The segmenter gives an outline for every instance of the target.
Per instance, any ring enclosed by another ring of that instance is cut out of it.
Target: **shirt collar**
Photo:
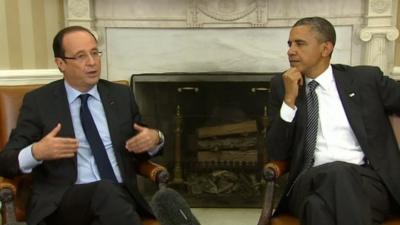
[[[320,87],[325,90],[328,90],[334,80],[332,69],[332,67],[330,64],[327,69],[317,77],[318,78],[313,79],[306,77],[306,84],[307,86],[309,82],[313,80],[317,81]]]
[[[69,104],[70,104],[74,101],[80,96],[78,95],[85,94],[89,94],[93,97],[99,101],[100,101],[100,97],[99,93],[97,89],[97,85],[93,86],[88,92],[84,93],[81,92],[72,87],[68,82],[64,81],[65,86],[68,100]]]

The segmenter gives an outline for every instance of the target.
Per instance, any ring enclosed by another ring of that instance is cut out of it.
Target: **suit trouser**
[[[61,202],[57,210],[46,219],[46,224],[51,225],[109,225],[113,224],[118,225],[141,225],[141,220],[139,215],[136,210],[136,204],[127,191],[122,185],[116,184],[110,181],[104,180],[86,184],[79,184],[72,187],[65,193]]]
[[[341,162],[334,162],[311,168],[297,179],[289,198],[289,208],[300,220],[302,225],[335,225],[361,225],[380,224],[390,212],[390,197],[386,188],[377,173],[370,167],[366,166],[362,166]]]

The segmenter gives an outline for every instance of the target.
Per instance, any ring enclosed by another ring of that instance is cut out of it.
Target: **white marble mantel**
[[[338,41],[333,57],[333,63],[362,64],[366,43],[361,40],[359,36],[360,30],[365,27],[367,11],[365,12],[367,1],[363,0],[339,0],[334,2],[326,0],[222,0],[155,0],[151,1],[129,0],[95,0],[92,5],[95,16],[90,27],[98,32],[101,45],[106,53],[103,61],[103,74],[110,79],[123,79],[133,73],[180,72],[226,71],[277,72],[285,70],[288,66],[286,53],[287,49],[287,39],[291,25],[299,18],[316,15],[326,17],[335,25],[338,35]],[[84,0],[89,3],[93,1]]]
[[[399,68],[394,66],[394,41],[398,38],[399,32],[395,25],[398,0],[304,0],[300,1],[296,0],[64,0],[65,17],[66,25],[82,25],[91,29],[98,35],[100,47],[104,52],[102,77],[110,79],[128,79],[132,73],[221,71],[278,72],[287,68],[286,43],[291,25],[300,18],[308,16],[321,16],[330,20],[336,28],[338,41],[333,57],[333,63],[344,63],[353,65],[366,64],[379,66],[385,73],[400,78]],[[0,78],[0,84],[5,80]]]

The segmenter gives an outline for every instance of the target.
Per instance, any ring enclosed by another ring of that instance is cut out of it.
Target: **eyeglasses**
[[[91,51],[89,54],[85,53],[78,53],[76,56],[72,57],[67,57],[65,56],[60,58],[65,59],[75,60],[80,63],[86,62],[89,58],[89,55],[92,59],[97,60],[102,56],[102,52],[101,51],[93,50],[95,51]]]

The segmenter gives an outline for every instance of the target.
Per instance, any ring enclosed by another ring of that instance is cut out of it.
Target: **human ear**
[[[64,72],[65,64],[64,60],[58,57],[56,57],[55,60],[55,62],[57,66],[60,71],[60,72]]]
[[[331,55],[333,51],[334,46],[333,46],[332,42],[328,41],[327,41],[323,43],[323,48],[322,55],[325,57],[327,57]]]

